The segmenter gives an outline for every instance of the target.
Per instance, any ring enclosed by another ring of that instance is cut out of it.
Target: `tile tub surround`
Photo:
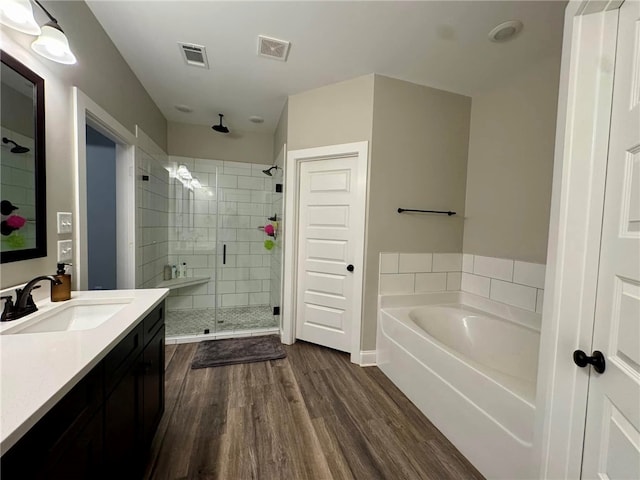
[[[546,269],[545,265],[520,261],[467,254],[463,254],[461,290],[481,296],[503,303],[538,313],[542,313],[544,290],[544,282]]]
[[[545,265],[513,260],[467,254],[413,253],[380,253],[380,294],[405,294],[455,290],[464,291],[502,303],[538,313],[542,312],[544,292]]]
[[[453,290],[460,290],[462,254],[450,253],[380,253],[380,265],[379,294],[397,294],[420,293]]]

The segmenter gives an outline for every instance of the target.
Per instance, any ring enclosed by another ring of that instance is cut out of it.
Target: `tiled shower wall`
[[[155,159],[150,155],[138,148],[137,154],[138,162],[136,177],[136,219],[137,231],[136,272],[136,288],[153,288],[163,279],[163,269],[168,260],[169,244],[168,240],[169,182],[168,172],[161,163],[163,159]],[[142,179],[146,176],[147,180]]]
[[[31,150],[26,153],[11,153],[12,144],[2,145],[2,163],[0,171],[0,186],[1,200],[9,201],[18,208],[12,213],[26,219],[27,223],[14,234],[20,236],[24,241],[24,246],[19,248],[33,248],[35,244],[35,178],[34,143],[33,139],[6,128],[2,127],[1,136],[6,137]],[[8,236],[2,236],[3,250],[11,250]]]
[[[412,253],[380,253],[380,267],[379,290],[381,294],[419,293],[450,290],[461,290],[527,310],[541,313],[544,293],[545,265],[498,258],[466,254]]]
[[[189,276],[209,276],[209,283],[173,291],[168,301],[168,309],[210,308],[219,307],[238,307],[256,305],[268,305],[270,301],[270,271],[272,252],[265,249],[263,243],[268,238],[258,227],[268,223],[267,217],[272,215],[272,179],[262,173],[266,165],[189,158],[172,156],[168,159],[177,165],[184,164],[204,187],[190,192],[174,179],[170,190],[169,263],[177,265],[186,261]],[[226,245],[226,263],[223,265],[223,245]],[[219,277],[218,288],[216,293],[216,269]]]

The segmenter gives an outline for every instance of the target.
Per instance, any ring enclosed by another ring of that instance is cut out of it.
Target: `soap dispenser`
[[[51,286],[51,301],[56,302],[69,300],[71,297],[71,275],[66,273],[65,272],[65,266],[70,264],[58,263],[55,278],[61,282],[60,284]]]

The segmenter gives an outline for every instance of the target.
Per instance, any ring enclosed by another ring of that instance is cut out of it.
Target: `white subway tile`
[[[514,261],[505,259],[475,255],[474,258],[474,274],[483,276],[507,281],[511,282],[513,279],[513,269]]]
[[[259,268],[250,268],[250,277],[248,277],[252,280],[255,280],[270,279],[270,269],[266,267],[261,267]]]
[[[448,253],[444,254],[440,253],[433,253],[433,259],[432,272],[460,272],[462,267],[462,254],[458,253]]]
[[[538,288],[537,292],[536,305],[536,310],[535,308],[536,313],[538,313],[542,314],[544,299],[544,290]]]
[[[188,309],[193,308],[193,296],[186,296],[182,297],[178,296],[176,297],[167,297],[167,310],[175,310]]]
[[[268,305],[270,302],[269,296],[270,296],[268,292],[263,292],[259,293],[250,293],[249,296],[249,304],[252,305]]]
[[[448,272],[447,275],[447,280],[446,289],[452,291],[459,291],[461,288],[461,272]]]
[[[262,178],[252,177],[238,176],[238,189],[260,190],[264,190],[264,181]]]
[[[491,279],[491,288],[490,299],[535,312],[536,306],[536,289],[534,288],[494,279]]]
[[[215,307],[215,295],[199,295],[193,297],[193,308],[211,308]]]
[[[515,261],[513,282],[524,285],[543,289],[544,287],[546,266],[542,264],[531,263],[527,262]]]
[[[415,292],[417,293],[439,291],[445,291],[447,288],[447,273],[416,273],[415,284]]]
[[[261,280],[245,280],[241,281],[236,281],[236,293],[243,293],[262,292],[262,284]]]
[[[216,173],[216,168],[222,167],[223,163],[222,161],[213,160],[205,159],[194,159],[193,171],[198,172]]]
[[[414,293],[414,274],[381,274],[380,279],[379,291],[383,294],[398,293]]]
[[[218,293],[220,294],[224,294],[235,293],[236,291],[236,281],[220,281],[217,283]]]
[[[398,273],[399,264],[398,261],[398,253],[380,253],[380,274],[391,274]]]
[[[399,272],[402,273],[431,272],[432,262],[432,254],[428,253],[399,253]]]
[[[220,188],[229,188],[234,189],[238,188],[238,177],[235,175],[229,175],[221,174],[217,176],[217,186]]]
[[[243,306],[248,306],[248,296],[247,292],[242,294],[224,294],[221,296],[222,302],[222,307]]]
[[[471,293],[488,298],[490,291],[490,279],[488,278],[478,276],[464,272],[461,276],[461,290],[467,292]]]

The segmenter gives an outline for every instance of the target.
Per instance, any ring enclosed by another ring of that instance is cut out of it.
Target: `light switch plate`
[[[63,240],[57,242],[58,249],[58,253],[57,258],[58,263],[67,262],[72,260],[72,240]]]
[[[72,233],[72,213],[68,212],[57,212],[57,234],[63,234]]]

